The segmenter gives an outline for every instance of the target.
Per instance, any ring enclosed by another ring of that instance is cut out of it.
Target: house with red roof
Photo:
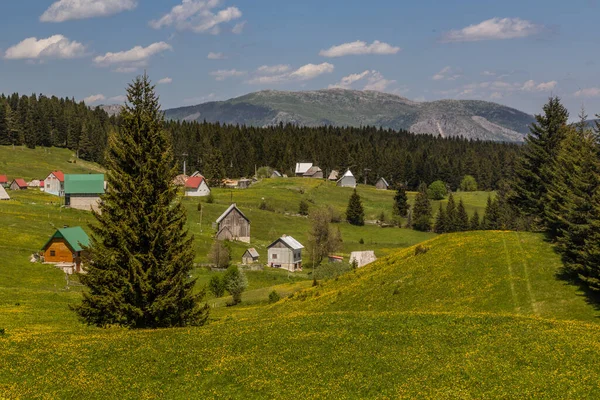
[[[25,190],[28,188],[28,184],[27,183],[24,179],[18,178],[16,179],[15,179],[11,182],[10,187],[11,190]]]
[[[0,175],[0,186],[6,187],[5,188],[9,186],[9,182],[7,176],[5,175]]]
[[[185,185],[185,196],[199,197],[208,196],[211,191],[204,177],[200,175],[201,176],[194,176],[187,179]]]
[[[64,196],[64,173],[61,171],[52,171],[44,180],[44,191],[47,193],[58,196]]]

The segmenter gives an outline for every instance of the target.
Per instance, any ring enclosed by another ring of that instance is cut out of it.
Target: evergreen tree
[[[9,126],[9,120],[8,111],[9,107],[7,103],[4,102],[4,100],[0,99],[0,145],[11,145],[11,136]]]
[[[476,209],[472,217],[471,218],[469,225],[469,229],[472,231],[475,231],[481,229],[480,223],[480,219],[479,214],[477,210]]]
[[[226,175],[222,152],[219,150],[214,150],[209,156],[207,161],[205,170],[204,175],[208,182],[210,186],[217,187],[221,186],[222,180],[226,178]]]
[[[434,226],[434,232],[440,234],[448,232],[448,219],[446,213],[446,211],[441,203],[440,203]]]
[[[451,194],[450,192],[446,208],[447,224],[447,228],[446,232],[454,232],[458,231],[458,217],[456,205],[452,192]]]
[[[364,225],[364,211],[361,199],[355,188],[349,200],[348,206],[346,212],[346,219],[351,225],[362,226]]]
[[[456,226],[456,230],[460,232],[468,231],[470,226],[469,222],[469,218],[467,213],[462,199],[460,199],[458,205],[456,215],[457,213]]]
[[[393,211],[395,215],[402,217],[406,217],[410,206],[408,202],[408,197],[404,185],[399,185],[394,198],[394,202]]]
[[[228,268],[223,277],[224,284],[225,288],[229,293],[232,297],[232,303],[229,305],[236,305],[241,303],[241,297],[243,292],[247,289],[248,285],[247,277],[243,271],[236,266],[233,265]]]
[[[482,229],[489,230],[495,230],[500,229],[499,220],[500,216],[499,215],[498,203],[496,199],[492,200],[490,195],[488,198],[484,216],[481,225]]]
[[[205,291],[194,294],[195,281],[189,278],[194,259],[193,240],[187,234],[185,209],[177,200],[177,188],[171,183],[177,171],[173,167],[173,154],[163,127],[163,115],[157,98],[148,77],[144,75],[129,85],[127,92],[128,101],[120,116],[122,123],[121,129],[111,138],[107,157],[108,171],[108,190],[100,207],[101,213],[94,213],[97,223],[92,226],[91,261],[87,266],[87,274],[81,275],[81,282],[90,289],[83,293],[83,302],[75,308],[80,317],[89,324],[104,326],[114,324],[135,328],[151,328],[205,324],[208,317],[208,306],[199,306]]]
[[[419,190],[416,196],[412,214],[412,225],[413,229],[420,231],[430,231],[431,229],[432,208],[427,191],[427,187],[424,183],[420,185]]]

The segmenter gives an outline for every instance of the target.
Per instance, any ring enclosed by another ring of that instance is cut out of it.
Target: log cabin
[[[89,246],[90,242],[88,236],[81,227],[67,227],[57,230],[41,249],[42,256],[45,263],[60,264],[72,264],[74,272],[81,272],[82,262],[82,255],[85,250],[84,248]]]

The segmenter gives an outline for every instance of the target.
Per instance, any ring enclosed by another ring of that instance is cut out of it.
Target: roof
[[[331,259],[343,260],[343,257],[342,256],[330,255],[329,254],[328,258]]]
[[[298,174],[303,174],[307,172],[313,165],[312,163],[297,163],[296,166],[295,173]]]
[[[28,183],[29,188],[30,187],[40,187],[40,181],[38,180],[33,180]]]
[[[295,239],[293,237],[285,235],[278,239],[270,245],[269,244],[268,248],[274,247],[273,246],[280,241],[286,245],[288,247],[293,250],[299,250],[304,248],[304,246],[299,242]]]
[[[60,182],[64,182],[64,173],[62,171],[56,170],[58,171],[53,171],[47,176],[49,177],[50,175],[54,175]]]
[[[350,170],[347,170],[342,177],[342,178],[347,177],[354,177],[354,176]]]
[[[257,252],[255,248],[248,248],[244,254],[245,256],[245,253],[249,253],[250,256],[254,258],[258,258],[259,257],[259,253]]]
[[[389,187],[390,186],[386,180],[384,180],[386,179],[382,177],[377,181],[382,181],[385,185]]]
[[[337,180],[339,175],[339,172],[336,170],[332,170],[328,178],[330,180]]]
[[[227,215],[235,209],[236,210],[240,213],[240,215],[250,223],[250,221],[237,207],[235,203],[232,203],[223,214],[216,220],[217,224],[220,224]]]
[[[275,170],[274,172],[273,170],[272,176],[282,177],[282,175],[279,171]]]
[[[10,200],[10,197],[3,186],[0,185],[0,200]]]
[[[202,177],[202,175],[199,171],[195,171],[192,175],[189,176],[193,177]]]
[[[65,185],[64,190],[65,194],[104,194],[104,174],[66,174],[64,178]]]
[[[189,178],[188,178],[185,183],[185,187],[188,188],[196,189],[201,185],[204,180],[204,176],[193,176]]]
[[[8,183],[8,179],[6,175],[0,175],[0,183]]]
[[[359,267],[369,264],[377,260],[374,251],[354,251],[356,252],[351,252],[350,260],[351,264],[355,259]]]
[[[20,178],[17,178],[16,180],[15,178],[13,182],[18,183],[16,184],[20,187],[26,187],[28,186],[25,180]]]
[[[66,241],[73,251],[82,251],[84,247],[88,247],[90,243],[89,237],[81,227],[72,227],[66,228],[58,229],[50,239],[46,243],[42,248],[44,251],[52,241],[53,239],[58,238],[62,238]]]
[[[321,168],[320,168],[317,166],[312,166],[302,175],[307,176],[312,176],[319,172],[322,172]]]

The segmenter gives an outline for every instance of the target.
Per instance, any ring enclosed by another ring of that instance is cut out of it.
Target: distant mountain
[[[114,104],[112,105],[103,105],[97,106],[106,112],[109,116],[118,115],[121,111],[123,107],[123,105]]]
[[[233,124],[243,124],[255,126],[271,126],[281,123],[291,123],[308,126],[332,125],[343,126],[363,126],[368,125],[396,129],[402,129],[417,133],[439,134],[445,137],[462,136],[467,138],[498,141],[521,142],[529,131],[528,127],[534,120],[533,116],[512,108],[490,102],[470,100],[444,100],[429,102],[417,102],[395,95],[373,91],[361,91],[338,89],[294,92],[268,90],[248,94],[234,99],[166,110],[166,118],[175,120],[219,122]]]

